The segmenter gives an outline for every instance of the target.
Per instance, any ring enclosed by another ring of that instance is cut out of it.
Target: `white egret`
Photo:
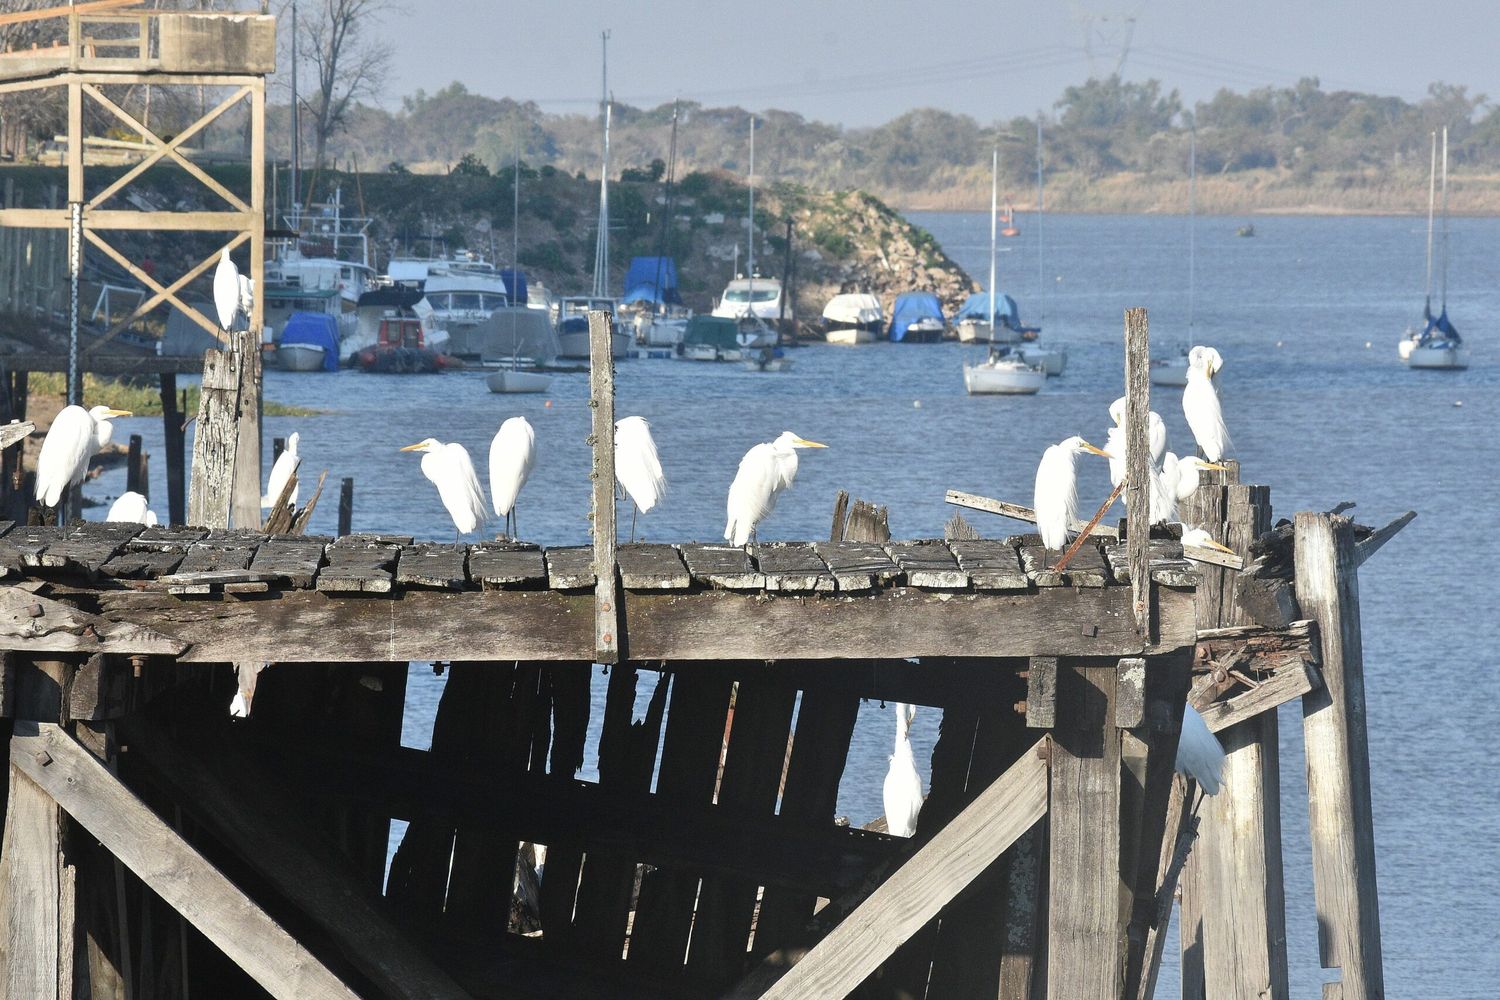
[[[254,284],[253,280],[242,274],[238,274],[238,308],[248,321],[253,311],[254,297],[253,299]]]
[[[89,461],[93,455],[109,444],[112,437],[112,418],[130,416],[131,412],[100,405],[87,410],[77,405],[69,405],[60,410],[44,438],[37,462],[35,489],[35,499],[46,507],[55,509],[67,489],[82,482],[86,475]]]
[[[1175,760],[1175,767],[1178,772],[1195,780],[1207,795],[1216,795],[1220,788],[1225,751],[1202,717],[1190,704],[1184,710],[1183,723]]]
[[[664,496],[666,485],[656,446],[647,421],[639,416],[628,416],[615,423],[615,462],[616,480],[633,503],[631,537],[634,541],[636,514],[649,512]]]
[[[1109,453],[1111,485],[1118,486],[1125,476],[1126,448],[1126,433],[1124,424],[1128,402],[1126,397],[1120,397],[1111,404],[1108,411],[1113,424],[1107,432],[1105,451]],[[1148,439],[1152,463],[1158,465],[1163,461],[1167,446],[1167,433],[1164,422],[1159,413],[1151,409],[1148,413]]]
[[[416,444],[400,448],[401,451],[423,453],[421,468],[425,477],[437,487],[441,501],[450,515],[459,534],[466,534],[474,530],[484,521],[486,514],[485,498],[469,454],[463,446],[455,442],[446,444],[433,438],[428,438]]]
[[[1195,346],[1190,350],[1187,382],[1183,395],[1183,410],[1189,426],[1199,447],[1210,462],[1219,462],[1223,457],[1230,442],[1213,378],[1224,365],[1219,352],[1211,347]]]
[[[1108,457],[1108,453],[1088,443],[1077,435],[1047,448],[1037,469],[1034,493],[1034,504],[1038,527],[1044,544],[1048,549],[1059,550],[1066,546],[1069,522],[1076,517],[1077,507],[1076,480],[1076,457],[1084,452]]]
[[[919,814],[923,804],[923,790],[920,776],[915,766],[912,746],[909,736],[909,727],[915,716],[915,705],[899,704],[894,705],[896,718],[896,735],[893,753],[883,787],[883,801],[888,832],[894,836],[908,838],[914,835]]]
[[[1162,465],[1162,477],[1166,486],[1172,491],[1178,501],[1188,500],[1198,488],[1202,472],[1206,470],[1227,471],[1227,467],[1223,465],[1204,461],[1196,456],[1188,456],[1180,458],[1169,451],[1164,457]]]
[[[1185,529],[1181,536],[1181,544],[1185,547],[1195,547],[1212,549],[1233,555],[1234,550],[1214,540],[1206,530],[1201,528]]]
[[[827,445],[803,439],[791,431],[785,431],[773,441],[756,444],[742,458],[728,494],[726,527],[724,537],[734,545],[742,546],[754,537],[757,525],[773,511],[780,493],[794,483],[798,468],[797,448],[826,448]]]
[[[534,430],[524,416],[515,416],[503,422],[492,441],[489,453],[489,473],[492,503],[496,515],[505,521],[506,534],[514,538],[515,506],[519,492],[526,482],[534,465],[536,455]]]
[[[288,481],[298,469],[300,462],[298,451],[300,436],[298,432],[293,432],[287,438],[283,450],[274,463],[267,482],[267,492],[261,499],[261,506],[265,508],[273,506],[277,501]],[[296,507],[300,483],[293,486],[289,496],[289,504],[292,508]]]
[[[147,498],[138,492],[128,491],[119,496],[110,507],[105,520],[111,522],[139,523],[148,526],[154,526],[158,524],[157,516],[149,508]]]
[[[240,275],[236,266],[230,257],[228,246],[221,249],[221,256],[215,271],[213,283],[213,295],[217,315],[221,328],[227,332],[232,330],[241,300]]]

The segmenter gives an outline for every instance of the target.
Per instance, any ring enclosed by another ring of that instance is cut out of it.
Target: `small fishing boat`
[[[993,351],[983,363],[963,366],[963,374],[966,393],[971,394],[1027,395],[1037,393],[1046,381],[1047,375],[1044,370],[1027,364],[1007,352]]]
[[[1409,330],[1398,346],[1398,354],[1410,368],[1436,370],[1465,370],[1468,366],[1467,350],[1459,333],[1448,317],[1446,306],[1448,259],[1448,215],[1447,194],[1448,156],[1447,131],[1444,127],[1442,141],[1442,222],[1440,309],[1436,318],[1431,313],[1431,299],[1433,248],[1433,219],[1437,162],[1437,135],[1433,132],[1432,170],[1430,174],[1427,249],[1427,289],[1423,313],[1424,323],[1421,330]]]
[[[753,351],[742,351],[741,364],[746,370],[764,372],[777,372],[790,370],[793,363],[792,359],[785,356],[782,348],[766,346]]]
[[[917,291],[899,294],[893,307],[888,337],[893,342],[934,343],[943,340],[947,326],[940,300],[933,292]]]
[[[490,392],[504,394],[545,392],[550,386],[551,376],[535,372],[506,368],[502,368],[490,373],[485,380]]]
[[[699,315],[688,320],[682,340],[680,356],[685,360],[711,362],[740,360],[742,355],[737,339],[738,327],[735,321],[730,318]]]
[[[454,359],[430,346],[425,341],[422,322],[414,317],[392,316],[382,320],[377,343],[356,354],[356,362],[363,371],[381,373],[436,373],[458,366]]]
[[[1168,387],[1186,387],[1188,375],[1188,353],[1185,347],[1179,354],[1151,359],[1149,363],[1149,377],[1152,385]]]
[[[295,312],[286,320],[275,354],[276,363],[282,370],[303,372],[336,371],[339,365],[339,343],[337,322],[333,316],[322,312]]]
[[[825,307],[822,314],[822,325],[826,342],[831,344],[854,345],[873,342],[884,325],[884,318],[879,299],[870,293],[843,293],[833,297]]]

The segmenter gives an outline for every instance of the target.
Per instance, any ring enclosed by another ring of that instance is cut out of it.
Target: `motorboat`
[[[685,327],[680,356],[683,360],[710,362],[741,360],[742,352],[737,340],[738,326],[734,320],[724,317],[698,315],[689,319]]]
[[[728,283],[712,313],[716,316],[738,319],[750,317],[773,323],[779,322],[783,317],[783,286],[778,278],[753,276],[749,278],[737,278]],[[786,302],[785,319],[792,319],[791,302]]]
[[[887,337],[893,342],[932,343],[943,340],[947,326],[941,302],[935,294],[929,291],[913,291],[897,295],[893,308]]]
[[[376,272],[369,262],[368,230],[371,218],[344,215],[340,189],[335,189],[331,202],[295,206],[283,220],[295,237],[272,245],[272,257],[265,263],[263,286],[263,323],[271,330],[270,344],[278,342],[287,320],[296,312],[323,312],[335,318],[341,340],[352,332],[355,322],[354,312],[360,297],[377,284]]]
[[[339,366],[339,344],[338,329],[333,317],[321,312],[296,312],[288,319],[276,346],[275,361],[282,370],[303,372],[336,371]]]
[[[968,394],[1028,395],[1037,393],[1046,381],[1047,375],[1043,369],[1031,366],[1008,353],[993,352],[985,361],[974,365],[965,364],[963,370],[965,389]]]
[[[1040,368],[1049,376],[1061,376],[1064,372],[1067,362],[1067,349],[1060,347],[1048,347],[1035,344],[1023,344],[1016,350],[1022,361],[1031,366]]]
[[[506,394],[545,392],[550,386],[551,376],[536,372],[507,368],[500,368],[487,375],[486,382],[489,392]]]
[[[393,315],[381,320],[377,344],[359,352],[356,358],[357,365],[366,372],[390,373],[435,373],[457,366],[455,359],[427,343],[423,323],[417,317]]]
[[[1420,331],[1410,330],[1398,347],[1398,354],[1410,368],[1436,370],[1465,370],[1468,366],[1467,350],[1459,333],[1447,314],[1446,301],[1448,262],[1448,136],[1446,126],[1442,134],[1442,223],[1440,306],[1439,314],[1434,318],[1431,309],[1434,191],[1437,166],[1437,135],[1433,133],[1432,171],[1430,175],[1427,247],[1427,290],[1423,313],[1424,323]]]
[[[779,342],[779,333],[763,319],[758,316],[747,316],[739,319],[737,323],[736,341],[742,350],[749,351],[775,347]]]
[[[884,326],[884,317],[878,297],[868,293],[843,293],[833,297],[825,307],[822,314],[822,325],[826,341],[832,344],[853,345],[873,342]]]
[[[560,299],[557,323],[558,356],[562,358],[586,360],[590,358],[590,338],[587,314],[592,311],[606,311],[611,315],[613,327],[611,334],[611,356],[616,359],[626,358],[631,344],[632,334],[620,323],[618,299],[602,296],[565,296]]]
[[[449,338],[448,352],[457,357],[475,359],[483,356],[485,345],[482,337],[475,332],[495,311],[512,305],[509,290],[501,273],[491,262],[470,251],[460,250],[449,256],[437,258],[402,257],[391,259],[387,272],[394,283],[419,286],[433,312],[434,324],[447,331]]]
[[[960,343],[999,344],[1017,344],[1025,340],[1034,340],[1039,332],[1038,328],[1024,326],[1020,321],[1017,304],[1011,296],[1001,293],[994,294],[992,309],[990,292],[972,293],[953,318],[952,329]]]
[[[741,363],[745,370],[763,372],[777,372],[790,370],[793,363],[792,359],[786,356],[782,348],[767,346],[752,351],[748,350],[741,352]]]
[[[1149,376],[1151,384],[1166,387],[1186,387],[1189,367],[1187,349],[1183,348],[1179,353],[1163,357],[1152,358],[1149,363]]]

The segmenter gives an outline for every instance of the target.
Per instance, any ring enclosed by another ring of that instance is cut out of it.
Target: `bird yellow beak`
[[[827,448],[828,445],[800,438],[797,438],[794,444],[799,447],[814,448]]]
[[[129,417],[133,415],[132,411],[115,409],[110,409],[107,414],[109,418]]]
[[[1082,446],[1084,450],[1090,453],[1108,458],[1112,457],[1107,452],[1086,442],[1084,442]]]
[[[402,447],[398,451],[407,452],[419,451],[423,446],[423,443],[419,442],[420,443]]]
[[[1227,554],[1234,555],[1234,550],[1224,545],[1210,540],[1200,543],[1200,547],[1208,548],[1223,552]]]
[[[1227,466],[1220,464],[1204,462],[1200,467],[1202,469],[1209,469],[1219,471],[1229,471]]]

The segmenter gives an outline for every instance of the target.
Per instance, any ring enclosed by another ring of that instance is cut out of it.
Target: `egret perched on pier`
[[[240,307],[241,295],[240,274],[230,255],[229,247],[222,248],[219,262],[216,268],[213,283],[213,295],[218,320],[221,328],[227,332],[232,329]]]
[[[1225,751],[1202,717],[1190,704],[1184,710],[1183,722],[1174,766],[1178,772],[1195,780],[1207,795],[1216,795],[1220,788]]]
[[[515,506],[519,492],[526,482],[534,465],[536,454],[534,430],[523,415],[504,420],[491,443],[489,454],[489,472],[492,504],[496,515],[504,520],[507,535],[514,538]]]
[[[1161,477],[1178,501],[1188,500],[1199,486],[1202,471],[1207,470],[1226,471],[1226,467],[1220,464],[1207,462],[1195,456],[1179,457],[1173,453],[1167,452],[1162,462]]]
[[[1183,393],[1183,410],[1189,426],[1199,447],[1210,462],[1220,462],[1228,448],[1230,441],[1213,378],[1223,366],[1223,360],[1218,351],[1211,347],[1195,346],[1190,350],[1187,383]]]
[[[82,482],[87,473],[89,459],[109,444],[112,437],[112,418],[131,416],[130,411],[113,409],[102,405],[85,410],[82,406],[70,405],[59,411],[44,439],[37,462],[35,481],[35,499],[45,507],[55,508],[67,489]]]
[[[785,431],[773,441],[760,443],[751,448],[742,459],[728,494],[727,521],[724,537],[734,545],[743,547],[755,534],[757,525],[773,511],[780,493],[793,484],[798,470],[797,448],[826,448],[827,445],[804,439],[790,431]]]
[[[110,507],[105,520],[111,522],[139,523],[148,526],[154,526],[158,524],[157,516],[149,508],[147,498],[138,492],[128,491],[119,496]]]
[[[416,444],[400,448],[401,451],[423,453],[421,468],[425,477],[437,487],[441,501],[453,520],[457,534],[470,533],[484,521],[486,514],[485,498],[468,452],[462,445],[455,442],[445,444],[433,438],[428,438]]]
[[[896,718],[896,733],[894,749],[883,787],[883,801],[888,832],[894,836],[908,838],[914,835],[919,814],[923,804],[923,792],[921,778],[915,767],[913,751],[909,736],[909,727],[915,716],[915,705],[899,704],[894,705]]]
[[[616,479],[633,504],[631,538],[634,542],[636,514],[649,512],[664,496],[666,483],[648,422],[640,416],[628,416],[616,422],[614,446]]]
[[[1085,452],[1109,457],[1109,453],[1092,445],[1079,436],[1074,436],[1046,449],[1037,470],[1034,491],[1034,504],[1038,527],[1044,544],[1049,549],[1059,550],[1066,546],[1069,524],[1076,516],[1077,503],[1076,480],[1076,457]]]
[[[261,506],[265,508],[274,506],[286,485],[301,463],[298,449],[300,437],[299,433],[293,432],[287,438],[283,449],[273,465],[267,484],[267,492],[261,499]],[[289,505],[295,509],[300,485],[294,484],[289,496]]]
[[[1234,550],[1214,540],[1205,529],[1199,528],[1185,529],[1181,536],[1181,544],[1185,547],[1195,547],[1212,549],[1232,555],[1235,554]]]
[[[1125,479],[1126,447],[1126,437],[1125,420],[1128,402],[1126,397],[1120,397],[1111,404],[1108,411],[1113,424],[1107,432],[1105,450],[1109,456],[1111,485],[1116,486]],[[1163,419],[1155,410],[1148,411],[1148,438],[1152,465],[1160,465],[1163,461],[1167,446],[1167,433]]]

